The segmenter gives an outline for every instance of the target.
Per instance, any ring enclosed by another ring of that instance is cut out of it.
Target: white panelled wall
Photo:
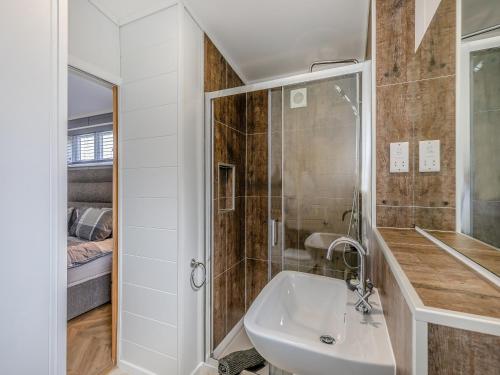
[[[66,5],[53,0],[0,1],[0,44],[1,58],[0,81],[0,205],[2,212],[0,219],[1,252],[0,273],[0,374],[39,375],[65,374],[66,302],[66,239],[67,233],[66,210],[66,186],[65,147],[59,140],[67,140],[65,94],[67,90],[66,49]],[[33,239],[26,242],[28,236]]]
[[[89,73],[116,84],[120,82],[120,54],[119,27],[102,13],[88,0],[68,0],[69,4],[69,9],[68,13],[69,17],[68,24],[69,30],[68,63],[73,66]]]
[[[203,228],[203,91],[202,82],[203,34],[180,3],[129,23],[120,27],[121,71],[123,83],[120,89],[120,109],[119,130],[120,156],[121,240],[120,245],[121,272],[120,276],[121,306],[119,353],[120,366],[132,374],[190,374],[203,358],[203,295],[191,288],[189,280],[189,261],[191,257],[202,258]]]

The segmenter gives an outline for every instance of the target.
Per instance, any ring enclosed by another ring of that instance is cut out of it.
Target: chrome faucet
[[[360,261],[359,284],[356,289],[356,294],[358,295],[359,299],[355,305],[355,309],[363,313],[368,313],[371,311],[372,307],[368,301],[369,296],[372,294],[373,285],[370,281],[366,279],[366,251],[359,242],[349,237],[340,237],[331,243],[328,249],[326,257],[329,261],[332,259],[334,250],[338,245],[345,244],[352,246],[356,249],[360,256]]]

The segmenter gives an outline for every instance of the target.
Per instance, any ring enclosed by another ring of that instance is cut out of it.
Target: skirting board
[[[157,375],[149,371],[138,366],[132,364],[126,361],[120,360],[119,359],[118,367],[129,375]]]

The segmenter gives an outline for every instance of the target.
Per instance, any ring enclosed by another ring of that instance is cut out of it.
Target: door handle
[[[191,283],[194,288],[198,290],[204,286],[206,282],[206,267],[204,263],[196,261],[197,260],[193,258],[190,263],[191,269],[192,267],[191,274]],[[197,282],[196,279],[196,270],[201,267],[203,275],[203,279],[201,283]]]
[[[271,242],[272,246],[277,246],[278,244],[278,221],[274,219],[272,219],[271,222]]]

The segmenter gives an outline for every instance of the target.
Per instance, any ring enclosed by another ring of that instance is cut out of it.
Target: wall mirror
[[[458,75],[457,90],[457,194],[458,200],[457,233],[428,231],[437,239],[456,250],[500,278],[500,8],[497,0],[462,0],[462,34],[458,51],[461,67]]]

